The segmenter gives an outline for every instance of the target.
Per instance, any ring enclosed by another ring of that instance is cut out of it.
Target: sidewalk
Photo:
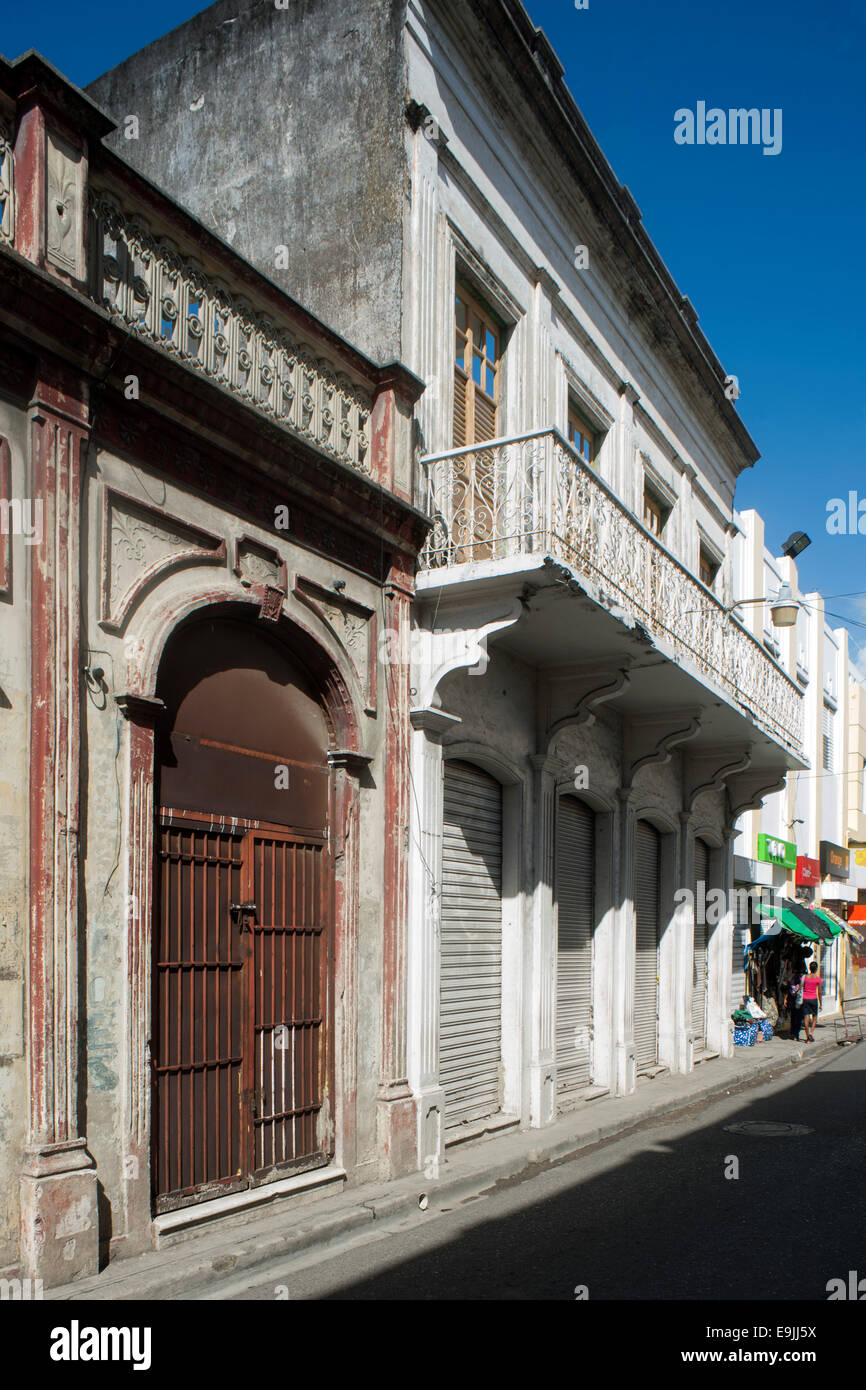
[[[652,1081],[642,1081],[632,1095],[586,1102],[543,1129],[509,1131],[449,1148],[437,1180],[429,1180],[420,1172],[387,1184],[367,1184],[298,1207],[278,1202],[214,1222],[166,1247],[111,1264],[98,1275],[45,1292],[46,1300],[157,1300],[190,1298],[202,1293],[215,1274],[252,1269],[266,1261],[297,1255],[337,1243],[378,1220],[392,1220],[416,1211],[423,1196],[438,1203],[476,1196],[502,1179],[516,1179],[536,1166],[569,1158],[601,1142],[617,1138],[661,1116],[672,1116],[694,1103],[769,1079],[826,1058],[837,1049],[833,1015],[819,1023],[813,1046],[778,1037],[749,1049],[736,1048],[734,1058],[705,1061],[688,1076],[661,1075]]]

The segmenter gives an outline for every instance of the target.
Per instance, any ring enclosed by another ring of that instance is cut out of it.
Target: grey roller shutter
[[[636,951],[634,1017],[635,1053],[638,1068],[656,1063],[658,1048],[658,958],[659,924],[660,856],[661,837],[654,827],[640,820],[636,827],[636,881],[635,898],[636,920]]]
[[[698,1044],[706,1041],[707,972],[707,948],[706,895],[709,890],[709,875],[710,853],[706,842],[700,839],[694,839],[694,891],[695,915],[693,949],[693,972],[691,1006],[691,1020],[693,1037]]]
[[[732,977],[731,1002],[732,1011],[740,1007],[744,1001],[746,986],[744,964],[745,950],[750,940],[750,901],[742,885],[735,885],[739,890],[735,895],[736,910],[734,916],[731,971]]]
[[[440,1081],[445,1093],[446,1129],[488,1117],[501,1110],[502,911],[501,907],[502,787],[491,775],[467,763],[446,761],[444,782],[440,1013]]]
[[[555,887],[558,914],[556,1036],[557,1094],[561,1100],[571,1093],[587,1086],[590,1080],[590,1056],[592,997],[592,938],[595,920],[594,903],[595,817],[591,809],[573,796],[563,796],[558,801],[556,848]]]

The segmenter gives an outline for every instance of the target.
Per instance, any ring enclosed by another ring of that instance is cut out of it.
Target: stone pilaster
[[[675,1072],[691,1072],[694,1064],[694,1042],[691,1015],[691,994],[693,981],[695,916],[703,904],[687,900],[675,906],[672,929],[675,934],[676,952],[676,968],[674,984],[673,1043],[668,1063]],[[692,819],[689,812],[683,811],[679,815],[678,858],[678,870],[675,877],[676,888],[692,891],[694,879],[694,845],[691,831]]]
[[[383,934],[382,1037],[377,1122],[381,1177],[386,1180],[415,1170],[417,1154],[416,1105],[408,1084],[406,1039],[407,939],[410,782],[408,773],[410,752],[409,695],[410,667],[398,661],[387,666],[385,676],[388,687],[383,702],[387,720],[385,760],[385,849],[383,869]],[[396,633],[396,651],[409,652],[411,586],[395,580],[385,588],[386,627]]]
[[[614,970],[613,993],[613,1026],[614,1048],[613,1090],[615,1094],[627,1094],[636,1088],[636,1067],[634,1031],[634,992],[636,937],[636,922],[634,898],[636,819],[632,788],[620,788],[618,794],[618,836],[613,837],[618,844],[618,865],[615,925],[613,949]]]
[[[28,1134],[21,1183],[21,1261],[23,1273],[53,1286],[97,1271],[99,1244],[96,1173],[83,1130],[79,968],[84,946],[79,915],[80,725],[80,538],[83,453],[89,427],[85,385],[77,380],[63,381],[53,368],[50,379],[40,381],[31,407],[30,496],[45,504],[42,542],[30,548],[31,659],[30,802],[29,845],[30,879],[28,1057],[29,1069]]]
[[[149,1246],[151,1177],[150,1168],[151,1064],[150,1041],[151,1000],[154,825],[154,741],[157,722],[165,708],[161,699],[125,693],[115,698],[128,726],[128,748],[126,800],[126,909],[124,914],[126,970],[124,1014],[126,1033],[122,1101],[121,1149],[124,1210],[124,1236],[126,1252]]]
[[[717,886],[725,892],[725,911],[718,924],[709,936],[708,952],[707,1043],[711,1051],[717,1051],[723,1057],[733,1056],[733,1039],[730,1017],[732,1007],[731,990],[731,969],[735,915],[732,909],[733,871],[733,829],[727,828],[719,855],[721,870]]]
[[[349,1170],[357,1162],[357,1061],[359,994],[358,967],[358,897],[359,781],[372,759],[353,750],[338,749],[327,754],[333,780],[334,822],[339,838],[335,844],[334,961],[335,998],[334,1017],[334,1048],[340,1064],[335,1068],[336,1093],[334,1097],[336,1161]]]
[[[529,1070],[530,1076],[530,1124],[534,1127],[550,1123],[555,1115],[556,1075],[555,1040],[556,976],[556,943],[554,935],[554,899],[553,884],[555,849],[556,776],[562,766],[561,761],[546,755],[536,755],[531,758],[534,772],[535,841],[534,846],[535,873],[533,877],[534,889],[531,913],[531,975],[529,1000],[530,1040]]]

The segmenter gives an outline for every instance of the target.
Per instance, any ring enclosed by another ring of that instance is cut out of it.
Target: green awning
[[[814,906],[812,909],[819,918],[826,923],[834,937],[839,935],[845,930],[845,926],[844,922],[833,914],[818,906]]]
[[[770,905],[758,903],[758,912],[765,917],[772,917],[779,921],[785,929],[805,940],[818,941],[822,939],[818,934],[814,932],[789,908],[781,903]]]

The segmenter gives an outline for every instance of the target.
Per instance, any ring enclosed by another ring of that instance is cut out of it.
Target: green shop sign
[[[758,848],[757,857],[759,861],[772,863],[791,869],[796,869],[797,857],[797,845],[776,837],[761,833],[758,837]]]

